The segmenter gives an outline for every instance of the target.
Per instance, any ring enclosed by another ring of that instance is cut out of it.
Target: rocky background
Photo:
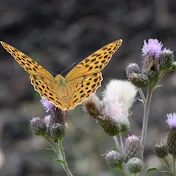
[[[119,50],[113,57],[111,61],[103,71],[104,80],[101,87],[97,92],[100,95],[105,86],[110,79],[126,79],[125,74],[125,68],[127,64],[131,62],[142,63],[141,56],[141,48],[145,39],[152,38],[156,38],[164,43],[164,47],[174,50],[176,45],[176,0],[68,0],[0,0],[0,40],[4,41],[14,46],[36,60],[54,75],[63,71],[75,62],[77,63],[93,52],[106,44],[119,38],[123,39],[123,44]],[[48,176],[65,175],[59,163],[55,163],[55,157],[51,152],[44,150],[48,145],[41,137],[37,137],[33,135],[29,126],[30,119],[37,116],[44,117],[45,113],[40,101],[38,93],[34,91],[33,87],[30,83],[29,75],[15,62],[15,60],[0,47],[0,153],[0,175],[5,176]],[[64,145],[69,166],[74,175],[81,176],[98,176],[121,175],[118,170],[110,170],[101,154],[114,147],[113,140],[92,120],[85,114],[79,106],[68,114],[68,129],[67,134],[64,140]],[[154,93],[151,109],[145,155],[146,166],[151,166],[162,167],[162,163],[154,156],[153,148],[156,142],[161,140],[165,140],[167,133],[166,115],[167,113],[176,111],[176,73],[169,73],[160,83],[164,85]],[[132,108],[133,113],[130,118],[131,124],[131,129],[130,134],[135,134],[140,136],[141,129],[143,108],[140,102],[137,101]]]

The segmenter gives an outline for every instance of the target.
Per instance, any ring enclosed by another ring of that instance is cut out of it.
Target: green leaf
[[[143,175],[143,176],[150,172],[157,171],[160,169],[154,167],[150,167],[146,169]]]
[[[61,162],[60,163],[65,165],[66,167],[66,163],[62,160],[58,159],[56,159],[57,162]]]
[[[162,87],[164,85],[158,85],[154,87],[154,91],[155,90],[158,88]]]
[[[51,148],[44,148],[49,151],[53,151],[53,149]]]

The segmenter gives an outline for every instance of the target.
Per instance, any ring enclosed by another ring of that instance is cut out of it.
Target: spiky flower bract
[[[130,173],[135,174],[141,172],[143,168],[144,167],[143,162],[141,159],[134,157],[135,158],[131,158],[127,163],[127,168]]]
[[[35,135],[45,135],[46,130],[47,128],[46,129],[46,125],[43,120],[44,119],[40,119],[39,117],[34,117],[30,122],[31,127]]]
[[[121,168],[122,166],[123,159],[120,153],[114,150],[112,150],[107,153],[105,155],[106,163],[107,161],[108,165],[112,167],[113,168]]]
[[[155,152],[156,156],[158,156],[160,158],[165,158],[168,154],[168,152],[167,145],[162,142],[158,142],[155,146]]]

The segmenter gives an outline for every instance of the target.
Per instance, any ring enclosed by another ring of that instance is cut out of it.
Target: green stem
[[[117,136],[113,136],[114,142],[115,140],[116,147],[119,152],[123,154],[124,152],[124,151],[123,145],[122,136],[120,132]]]
[[[146,102],[146,100],[143,92],[141,88],[138,88],[138,91],[142,100],[143,104],[147,103]]]
[[[173,154],[173,163],[172,168],[173,166],[172,170],[173,168],[173,176],[175,176],[176,172],[175,170],[176,168],[175,169],[176,162],[176,158]]]
[[[63,168],[67,175],[68,176],[73,176],[70,170],[69,169],[65,156],[65,154],[62,143],[62,139],[61,138],[58,142],[58,155],[57,155],[59,159],[63,160],[64,161],[64,165],[62,162],[61,164]]]
[[[143,149],[143,153],[144,151],[144,149],[147,132],[148,120],[148,118],[149,112],[151,99],[152,95],[152,88],[148,88],[147,96],[146,99],[146,103],[144,105],[144,110],[143,119],[143,123],[141,137],[141,142]]]
[[[166,158],[162,158],[163,160],[166,164],[168,168],[168,169],[170,175],[172,173],[171,168],[169,164],[167,159]]]

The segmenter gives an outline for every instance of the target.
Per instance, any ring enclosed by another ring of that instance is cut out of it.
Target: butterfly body
[[[50,101],[55,104],[56,107],[60,107],[63,110],[70,110],[75,108],[75,106],[81,103],[93,93],[95,92],[97,88],[101,86],[102,76],[101,70],[107,65],[111,58],[114,52],[121,46],[122,40],[117,40],[111,43],[110,43],[96,51],[92,54],[83,60],[77,65],[64,77],[59,74],[55,77],[38,63],[17,49],[10,45],[4,42],[1,42],[2,46],[7,50],[24,69],[26,71],[30,74],[31,83],[36,91],[38,91],[41,96],[46,98]]]
[[[60,74],[59,74],[57,75],[56,75],[55,79],[58,86],[61,86],[66,87],[66,82],[64,77]]]

